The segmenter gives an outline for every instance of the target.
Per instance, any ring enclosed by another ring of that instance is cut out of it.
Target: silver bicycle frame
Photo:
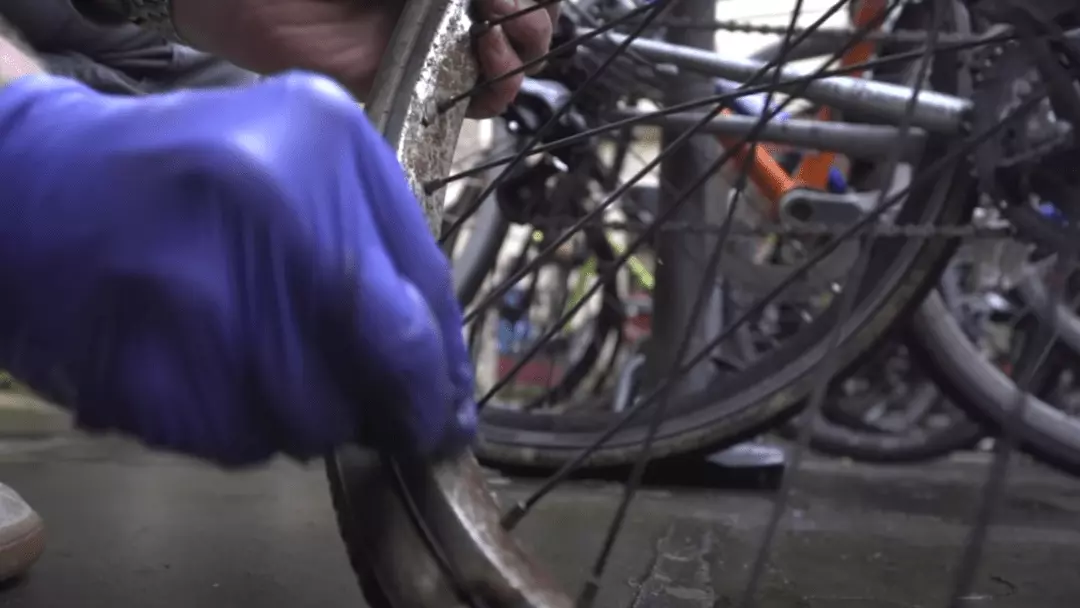
[[[776,90],[783,92],[796,88],[801,89],[799,97],[844,111],[854,112],[890,123],[901,123],[908,110],[914,90],[908,87],[866,79],[840,76],[823,77],[807,83],[805,79],[813,73],[809,70],[784,67],[779,69],[779,85]],[[727,57],[716,53],[649,39],[636,39],[629,43],[629,49],[644,58],[713,77],[742,82],[755,78],[761,83],[773,81],[777,76],[775,68],[757,76],[766,63],[752,59]],[[960,133],[963,122],[972,105],[969,100],[936,92],[921,90],[913,108],[912,125],[932,132],[950,135]],[[628,38],[622,34],[607,33],[587,39],[586,45],[596,48],[610,49],[623,43]],[[580,29],[578,35],[589,35],[592,30]]]
[[[804,149],[834,152],[861,159],[887,158],[894,154],[898,145],[902,145],[900,161],[914,161],[920,158],[926,139],[926,130],[912,127],[900,143],[898,128],[889,126],[802,119],[775,120],[759,126],[759,117],[738,115],[722,115],[702,124],[698,129],[699,133],[741,138],[755,132],[758,141],[786,144]],[[704,119],[706,112],[682,112],[669,115],[660,115],[637,109],[625,109],[612,112],[612,120],[632,119],[636,124],[687,130],[694,127]]]

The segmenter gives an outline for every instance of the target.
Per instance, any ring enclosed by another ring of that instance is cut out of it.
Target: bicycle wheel
[[[974,337],[970,328],[957,320],[956,314],[941,293],[955,290],[934,291],[923,303],[911,321],[912,333],[920,355],[929,361],[940,386],[961,406],[994,433],[999,435],[1017,407],[1017,378],[1009,371],[1025,367],[1032,361],[1047,357],[1042,348],[1033,344],[1033,337],[1048,320],[1056,321],[1066,314],[1060,310],[1053,320],[1037,315],[1031,307],[1050,304],[1043,287],[1029,287],[1019,291],[1031,293],[1036,288],[1042,296],[1026,303],[1026,310],[1013,316],[1024,315],[1007,324],[1017,328],[1005,336],[996,356]],[[1062,409],[1048,398],[1049,388],[1076,353],[1064,341],[1030,380],[1022,410],[1022,420],[1009,426],[1023,449],[1040,460],[1074,474],[1080,472],[1080,418]],[[1003,368],[1002,361],[1008,362],[1008,369]]]
[[[717,377],[706,369],[701,386],[678,395],[659,431],[653,448],[657,455],[672,455],[719,449],[771,425],[775,419],[792,414],[814,381],[813,367],[825,352],[822,341],[838,310],[827,305],[814,312],[818,317],[767,357],[756,359],[747,368]],[[568,400],[552,412],[525,411],[493,400],[483,413],[481,438],[477,451],[484,459],[517,466],[552,467],[561,465],[591,443],[619,417],[612,390],[603,396]],[[842,336],[843,368],[853,361],[883,333],[929,285],[952,246],[944,240],[878,240],[868,249],[871,279],[864,285]],[[963,176],[955,180],[944,180],[920,186],[891,221],[900,224],[945,224],[963,220],[968,202],[962,197],[949,196],[949,188],[962,190]],[[589,458],[595,467],[630,463],[645,437],[647,424],[635,419]],[[659,375],[660,359],[674,351],[680,316],[687,317],[686,304],[674,305],[670,317],[658,309],[653,319],[652,369]],[[943,56],[934,79],[939,90],[957,90],[956,70],[946,69],[955,58]],[[832,257],[834,275],[850,267],[851,249]],[[665,288],[661,285],[654,292],[671,295],[672,299],[693,302],[681,286]],[[677,253],[668,256],[666,266],[703,264],[705,255],[679,260]],[[789,262],[787,266],[754,269],[774,271],[769,275],[781,281],[796,264]],[[824,278],[814,275],[818,295],[832,287]],[[758,295],[772,287],[758,282]],[[938,156],[932,153],[923,157],[928,164]],[[946,144],[931,137],[930,147]],[[683,279],[684,288],[694,282]]]
[[[579,430],[579,441],[552,447],[538,432],[528,464],[565,462],[560,472],[535,495],[500,518],[476,463],[469,456],[430,467],[403,455],[381,457],[355,450],[339,450],[328,467],[342,531],[354,563],[370,595],[387,606],[568,606],[573,605],[514,544],[505,531],[519,521],[543,495],[584,462],[633,462],[633,473],[607,537],[611,542],[618,534],[646,463],[653,457],[715,442],[733,441],[790,413],[809,396],[813,412],[836,369],[853,363],[936,278],[936,271],[947,259],[951,245],[939,235],[967,235],[966,229],[950,233],[947,228],[965,221],[971,202],[967,181],[958,161],[980,142],[980,133],[969,138],[956,134],[926,138],[926,155],[910,190],[890,196],[881,184],[882,199],[909,203],[888,222],[900,228],[889,237],[869,238],[866,250],[856,249],[856,263],[810,328],[785,344],[787,356],[753,362],[735,378],[722,378],[723,393],[714,384],[703,391],[675,393],[671,409],[665,407],[669,389],[696,363],[710,358],[712,344],[670,372],[657,388],[627,409],[616,425],[603,426],[612,419],[593,420],[560,415],[558,424],[574,424]],[[431,185],[444,182],[461,108],[432,95],[442,91],[459,100],[467,99],[474,78],[459,71],[468,64],[468,26],[462,2],[415,0],[408,4],[385,66],[372,116],[399,152],[428,213],[437,220],[440,205]],[[960,118],[948,109],[967,107],[951,97],[929,97],[943,103],[931,112],[920,103],[901,103],[900,130],[889,140],[894,148],[914,122],[931,132]],[[937,13],[926,32],[916,32],[924,43],[914,59],[935,59],[933,79],[957,80],[955,51],[938,53],[936,37],[952,23]],[[834,246],[863,231],[881,232],[876,215],[892,207],[877,205],[868,215],[831,235]],[[600,556],[575,604],[581,607],[593,604],[607,558]],[[747,595],[752,597],[768,555],[769,535],[755,558]],[[485,414],[482,427],[484,449],[497,449],[498,420]],[[831,106],[854,101],[827,93],[843,82],[835,79],[815,88]],[[969,559],[962,565],[953,599],[964,596],[969,586]],[[766,306],[745,304],[739,318],[728,327],[729,334]],[[631,16],[656,15],[666,4],[663,0],[630,10]],[[812,249],[796,278],[834,249]],[[628,36],[610,38],[604,48],[626,50],[639,30]],[[705,64],[700,55],[682,54],[683,66]],[[773,535],[785,502],[782,498],[768,528]],[[632,52],[651,53],[664,47],[635,45]],[[767,68],[744,79],[752,82],[770,74]],[[443,142],[450,150],[432,150],[431,142]],[[764,297],[783,292],[788,285],[777,285]],[[866,96],[898,89],[878,86]],[[711,291],[704,289],[696,299],[702,302]],[[729,147],[739,150],[749,138]],[[650,411],[647,423],[636,417]],[[893,111],[879,106],[870,113]],[[714,408],[720,394],[725,406]],[[759,129],[768,121],[756,120]]]

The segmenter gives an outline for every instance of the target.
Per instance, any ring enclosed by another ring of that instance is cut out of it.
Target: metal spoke
[[[542,0],[524,9],[493,19],[478,22],[473,25],[469,33],[475,37],[482,35],[491,29],[507,22],[537,11],[546,9],[562,2],[562,0]]]
[[[676,384],[671,382],[657,396],[657,403],[653,411],[646,434],[621,498],[603,541],[601,550],[591,570],[589,579],[578,597],[578,607],[585,608],[591,606],[599,590],[602,578],[615,543],[624,524],[627,512],[642,483],[646,467],[651,459],[653,443],[662,422]],[[666,377],[672,377],[677,373],[690,349],[696,334],[696,323],[703,313],[713,291],[713,285],[710,280],[698,285],[689,316],[690,322],[684,328]],[[737,197],[729,206],[722,227],[723,232],[717,238],[705,267],[703,277],[714,277],[717,272],[729,229],[733,222],[738,204]],[[786,38],[777,63],[783,63],[792,40],[790,34]],[[801,12],[802,0],[797,0],[796,8],[792,18],[792,27]],[[745,169],[751,158],[746,158],[740,177],[741,185],[745,185],[747,173]],[[767,116],[763,116],[761,122],[767,122]],[[675,203],[683,201],[676,197]],[[764,107],[768,108],[771,104],[767,102]]]
[[[470,215],[503,183],[511,171],[522,162],[529,150],[543,138],[584,94],[584,93],[646,28],[656,18],[668,7],[669,3],[681,0],[658,0],[651,6],[652,10],[641,22],[634,31],[623,40],[611,53],[579,86],[570,96],[536,132],[532,134],[529,141],[522,150],[508,165],[502,174],[492,181],[478,197],[477,203],[465,215]],[[460,221],[450,225],[441,237],[443,241],[452,237],[462,225]]]
[[[637,114],[585,130],[580,133],[537,146],[526,149],[526,156],[540,155],[588,140],[600,135],[641,124],[649,124],[654,121],[704,107],[730,103],[739,99],[773,91],[779,86],[786,88],[798,86],[828,77],[845,75],[907,62],[922,57],[924,50],[915,50],[857,63],[849,66],[831,68],[800,76],[784,78],[778,81],[778,86],[771,82],[744,86],[736,91],[718,94],[649,112]],[[487,170],[511,163],[517,155],[498,158],[464,171],[451,174],[441,179],[428,181],[424,185],[425,191],[430,194],[457,180],[477,175]],[[990,37],[984,40],[969,41],[952,45],[939,45],[937,53],[949,53],[976,48],[999,42],[1005,38]],[[784,143],[784,139],[777,139],[777,143]]]
[[[649,172],[688,141],[692,136],[696,135],[700,127],[720,114],[725,106],[718,105],[691,128],[678,137],[623,185],[608,196],[602,203],[579,219],[538,256],[548,257],[587,223],[600,215]],[[756,139],[759,132],[769,120],[780,114],[797,97],[793,95],[763,116],[755,129],[726,151],[710,166],[710,172],[715,172],[732,158],[740,147]],[[523,269],[504,282],[502,286],[493,290],[484,300],[465,315],[465,324],[470,323],[484,310],[504,295],[509,288],[526,273]],[[616,268],[622,264],[658,230],[660,225],[670,219],[679,206],[677,201],[627,248],[626,254],[615,263]],[[823,14],[811,27],[823,24],[843,7],[844,3],[840,1]],[[857,36],[834,55],[833,61],[861,40]],[[765,64],[756,78],[766,74],[776,61]],[[827,70],[830,62],[826,62],[813,76]],[[799,44],[803,38],[797,38],[791,46]],[[705,174],[698,186],[709,176]],[[682,199],[693,193],[689,190]],[[807,77],[806,84],[814,79]]]
[[[905,199],[911,191],[937,178],[937,174],[962,159],[981,144],[1024,117],[1035,106],[1033,101],[1021,105],[995,125],[966,140],[926,167],[924,173],[907,186],[892,195],[880,206],[844,230],[791,272],[786,279],[758,299],[733,321],[722,333],[711,340],[682,366],[677,373],[630,407],[613,423],[602,432],[592,444],[581,450],[554,473],[529,496],[513,505],[503,517],[503,526],[509,529],[515,526],[546,496],[565,481],[601,447],[638,415],[652,406],[659,391],[669,383],[678,381],[679,377],[707,358],[711,352],[763,310],[765,306],[849,238],[865,230],[882,215]]]
[[[598,291],[603,282],[613,279],[615,273],[657,230],[662,224],[675,214],[682,204],[708,180],[716,171],[730,160],[742,146],[756,138],[756,132],[751,134],[721,154],[697,180],[675,200],[671,206],[658,216],[652,225],[634,241],[596,284],[589,290],[578,304],[570,309],[560,320],[560,324],[564,324],[576,314],[590,297]],[[685,132],[633,177],[628,183],[611,194],[607,200],[568,229],[554,244],[540,254],[539,259],[553,252],[581,228],[587,218],[594,217],[618,199],[627,189],[697,132],[696,128]],[[542,336],[516,365],[511,368],[478,402],[482,406],[486,405],[501,389],[508,385],[525,366],[527,361],[555,336],[555,331],[549,331]],[[499,288],[495,289],[485,300],[464,317],[467,324],[504,294],[526,273],[523,269],[516,273]],[[781,112],[795,97],[791,97],[761,116],[758,124],[759,130],[770,120]],[[842,0],[829,9],[835,12],[842,8],[848,0]],[[724,107],[714,109],[713,114],[717,116]],[[825,17],[818,21],[823,22],[831,15],[827,12]],[[836,57],[845,52],[846,48],[840,51]],[[710,120],[713,116],[706,115],[705,119]],[[857,39],[850,44],[857,44]]]
[[[806,411],[799,421],[798,436],[788,464],[789,472],[784,477],[761,543],[753,561],[747,583],[738,604],[739,608],[755,608],[757,592],[761,584],[770,552],[790,498],[792,488],[804,455],[809,446],[813,425],[821,413],[831,380],[838,371],[838,363],[843,327],[855,304],[856,295],[860,289],[871,256],[866,254],[867,238],[861,237],[856,261],[845,282],[838,304],[839,311],[838,318],[826,338],[826,354],[818,365],[820,370]],[[936,44],[936,37],[943,24],[943,13],[940,2],[949,0],[931,0],[932,16],[930,34],[904,120],[900,125],[901,141],[911,127],[919,93],[928,76]],[[886,162],[885,172],[889,177],[884,183],[893,183],[900,160],[900,153],[895,153]],[[882,188],[874,208],[882,208],[886,202],[887,190]],[[899,2],[889,10],[899,8]]]

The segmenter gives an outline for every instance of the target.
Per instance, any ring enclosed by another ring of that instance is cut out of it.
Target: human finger
[[[509,41],[522,63],[527,64],[543,57],[550,49],[554,23],[551,5],[541,10],[533,0],[481,0],[479,10],[486,20],[499,20]],[[528,69],[527,73],[534,74],[542,68],[542,63]]]
[[[525,77],[522,73],[516,73],[512,76],[503,76],[521,68],[522,62],[517,52],[512,46],[502,26],[495,26],[480,36],[476,42],[476,50],[482,81],[489,83],[481,87],[470,103],[467,115],[472,118],[487,118],[499,115],[512,103]]]

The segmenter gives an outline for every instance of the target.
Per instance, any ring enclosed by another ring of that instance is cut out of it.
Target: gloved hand
[[[128,432],[150,444],[234,465],[258,461],[280,451],[299,458],[318,456],[334,445],[356,440],[406,446],[429,456],[467,443],[476,427],[471,368],[460,331],[461,313],[452,293],[449,266],[433,239],[392,151],[345,92],[329,79],[293,72],[245,89],[186,92],[133,99],[102,96],[70,80],[46,76],[22,78],[0,92],[0,367],[72,409],[82,427]]]

